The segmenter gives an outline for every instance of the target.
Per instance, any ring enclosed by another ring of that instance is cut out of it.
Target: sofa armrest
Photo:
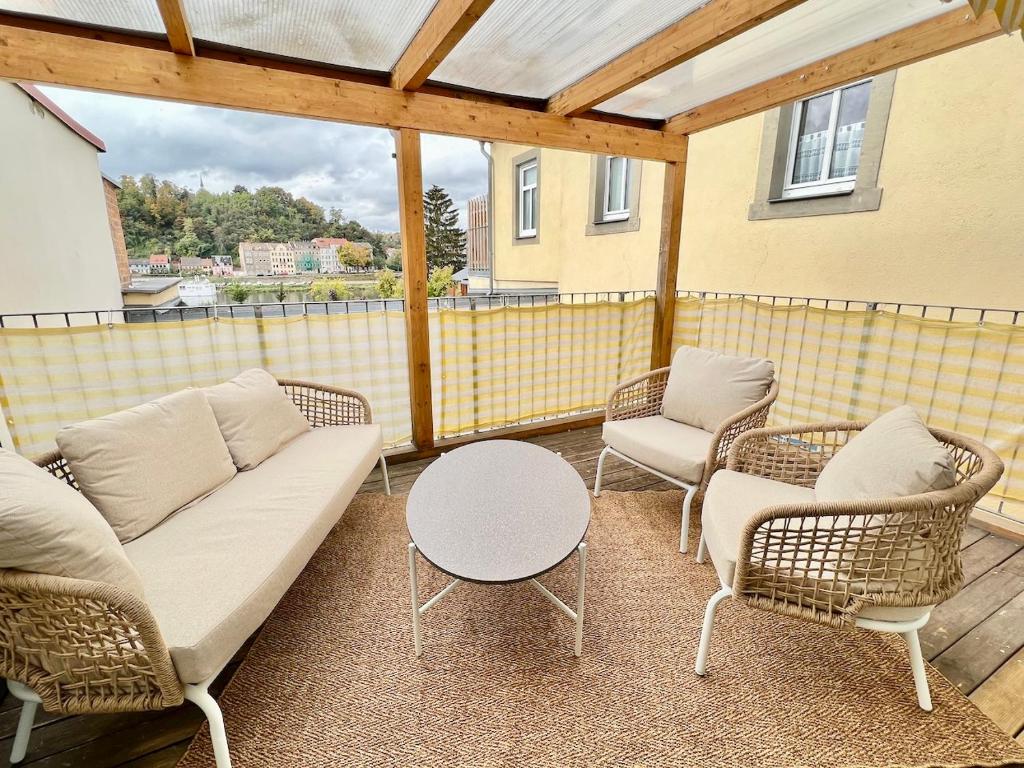
[[[783,426],[750,430],[736,436],[728,453],[727,468],[732,470],[805,487],[813,487],[821,471],[834,454],[856,433],[863,429],[867,423],[847,421],[816,424]]]
[[[279,379],[278,383],[302,412],[313,427],[331,426],[372,423],[372,413],[368,400],[361,394],[352,390],[298,380]]]
[[[30,687],[40,698],[47,712],[74,714],[155,710],[182,703],[184,692],[155,619],[142,599],[115,585],[47,575],[0,569],[0,675]]]
[[[610,421],[645,417],[660,414],[662,402],[670,368],[665,367],[654,370],[622,383],[611,392],[606,408],[606,421]]]

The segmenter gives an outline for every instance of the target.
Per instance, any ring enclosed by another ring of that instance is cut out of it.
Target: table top
[[[510,440],[490,440],[461,447],[436,459],[416,480],[407,500],[407,523],[410,535],[422,555],[436,567],[456,578],[483,583],[509,583],[529,579],[550,570],[569,557],[584,538],[590,519],[590,496],[579,473],[557,454],[534,444]]]

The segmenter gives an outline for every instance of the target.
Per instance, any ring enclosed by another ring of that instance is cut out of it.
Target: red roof
[[[315,238],[311,241],[317,247],[338,246],[348,243],[347,239],[343,238]]]
[[[25,83],[15,84],[20,88],[31,98],[52,114],[74,132],[101,152],[105,152],[106,148],[104,142],[69,115],[34,85]]]

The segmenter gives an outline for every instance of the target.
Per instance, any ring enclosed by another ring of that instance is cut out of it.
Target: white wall
[[[0,82],[0,314],[120,308],[122,303],[114,249],[106,209],[97,150],[13,84]]]

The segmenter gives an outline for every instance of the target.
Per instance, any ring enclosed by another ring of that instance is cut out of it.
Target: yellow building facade
[[[907,67],[872,80],[860,168],[854,190],[818,199],[779,199],[778,178],[789,142],[794,107],[783,107],[696,134],[691,139],[686,183],[679,279],[679,289],[841,298],[858,300],[1017,308],[1024,303],[1024,52],[1019,35],[999,38]],[[663,166],[655,162],[630,162],[635,188],[631,223],[595,227],[595,185],[604,159],[576,153],[497,143],[494,147],[494,278],[496,289],[555,288],[563,292],[644,290],[654,288],[659,239]],[[535,236],[521,236],[519,166],[536,156],[537,165]]]

